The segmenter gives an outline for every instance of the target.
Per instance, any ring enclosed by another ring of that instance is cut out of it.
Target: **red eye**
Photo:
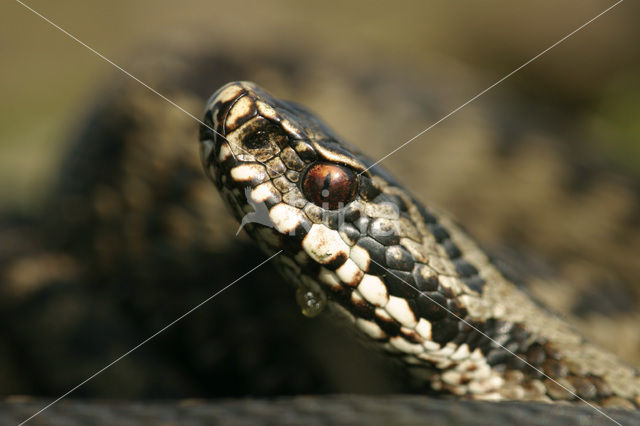
[[[305,196],[316,205],[326,209],[333,210],[342,207],[354,199],[356,193],[357,181],[354,171],[346,167],[334,164],[326,163],[316,164],[309,168],[304,177],[302,187]]]

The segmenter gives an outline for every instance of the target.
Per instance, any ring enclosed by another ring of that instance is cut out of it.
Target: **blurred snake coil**
[[[75,393],[80,397],[167,398],[302,395],[335,393],[396,394],[388,419],[408,413],[428,417],[415,404],[447,411],[439,421],[469,421],[468,412],[486,412],[486,424],[528,417],[529,424],[578,419],[584,424],[610,422],[588,406],[538,403],[589,400],[622,421],[636,421],[635,413],[614,408],[638,409],[640,378],[635,368],[640,339],[627,332],[637,326],[639,290],[632,285],[640,269],[634,258],[640,246],[638,181],[599,161],[567,127],[520,99],[474,107],[418,142],[384,162],[397,180],[362,156],[300,105],[277,100],[251,84],[231,84],[205,107],[203,96],[232,80],[254,80],[282,98],[295,99],[321,114],[373,159],[381,157],[409,136],[437,119],[464,101],[470,91],[445,70],[436,70],[427,78],[370,62],[347,66],[334,58],[320,56],[303,61],[286,54],[257,52],[245,55],[180,46],[139,61],[136,75],[189,111],[206,110],[205,122],[231,140],[224,143],[205,128],[200,129],[205,165],[240,220],[252,210],[245,207],[248,193],[267,205],[276,230],[247,223],[244,227],[266,250],[284,249],[275,260],[285,277],[297,276],[298,292],[283,283],[279,273],[265,266]],[[198,123],[133,82],[114,79],[79,124],[49,196],[31,212],[1,211],[0,233],[1,313],[4,325],[0,356],[7,370],[2,393],[54,397],[64,392],[265,258],[246,237],[234,238],[236,225],[203,172],[195,147]],[[318,407],[350,406],[350,415],[371,413],[379,396],[308,396],[319,404],[312,409],[295,399],[278,399],[279,413],[251,409],[264,401],[220,402],[218,414],[276,417],[289,408],[304,419]],[[127,409],[94,402],[61,402],[49,415],[82,420],[89,413],[127,413]],[[387,357],[355,340],[324,309],[349,322],[390,353]],[[188,416],[188,405],[141,405],[147,423],[157,416]],[[40,399],[9,398],[0,413],[19,421]],[[482,249],[433,204],[446,206],[488,250]],[[534,370],[474,330],[469,323],[534,366]],[[384,218],[390,204],[400,214],[390,229]],[[301,315],[295,298],[308,306],[309,320]],[[330,213],[349,210],[346,223]],[[472,402],[469,398],[526,402]],[[562,321],[537,300],[566,316]],[[407,282],[430,297],[421,297]],[[572,221],[582,211],[587,219]]]

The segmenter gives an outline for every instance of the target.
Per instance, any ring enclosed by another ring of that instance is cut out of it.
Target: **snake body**
[[[334,134],[318,118],[298,105],[278,100],[251,82],[234,82],[223,87],[208,101],[200,134],[202,163],[236,218],[244,223],[248,233],[268,253],[282,252],[274,259],[284,277],[295,284],[303,313],[313,316],[326,308],[406,366],[412,377],[427,389],[469,398],[498,400],[585,401],[607,407],[616,406],[634,409],[640,407],[640,378],[636,370],[588,342],[565,323],[535,303],[500,273],[481,249],[450,217],[429,205],[425,207],[385,171]]]

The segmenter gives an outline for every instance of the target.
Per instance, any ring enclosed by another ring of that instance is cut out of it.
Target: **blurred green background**
[[[431,62],[447,60],[470,68],[484,85],[476,90],[482,90],[613,3],[601,0],[537,1],[478,1],[322,2],[271,1],[222,2],[191,0],[180,2],[142,0],[133,2],[61,1],[30,0],[27,4],[125,68],[138,50],[153,43],[184,38],[196,29],[210,35],[211,45],[247,44],[272,48],[283,40],[311,49],[328,50],[347,55],[365,52],[386,63],[398,60],[423,67]],[[0,204],[26,208],[47,191],[69,129],[81,121],[86,108],[107,76],[115,74],[115,69],[16,2],[5,1],[0,6],[3,24],[0,28],[2,66],[0,76]],[[522,93],[530,100],[562,105],[576,123],[595,135],[606,135],[607,143],[597,147],[603,155],[634,174],[640,169],[640,81],[640,30],[637,24],[640,4],[628,0],[485,96],[492,97],[508,91]]]

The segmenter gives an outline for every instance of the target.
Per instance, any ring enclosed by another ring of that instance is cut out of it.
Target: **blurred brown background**
[[[478,92],[613,3],[599,0],[541,1],[493,1],[488,3],[472,1],[386,2],[314,2],[276,1],[222,2],[187,0],[178,5],[169,1],[103,2],[67,1],[55,4],[33,0],[28,4],[118,64],[126,65],[135,51],[152,42],[186,37],[196,29],[210,33],[208,44],[228,46],[247,44],[273,47],[286,40],[310,50],[327,49],[353,58],[364,53],[373,54],[383,63],[400,60],[405,64],[423,65],[442,59],[458,62],[481,76]],[[0,112],[0,200],[25,206],[48,189],[49,177],[58,160],[65,136],[105,78],[115,73],[113,68],[17,3],[4,1],[1,7],[4,24],[0,29],[2,64],[0,90],[3,96]],[[603,149],[601,153],[636,173],[640,167],[638,115],[640,91],[638,86],[640,33],[637,26],[638,4],[627,1],[519,73],[488,96],[499,96],[501,92],[519,91],[534,99],[565,105],[585,120],[579,123],[592,131],[615,135]],[[398,142],[406,135],[399,133]]]
[[[250,244],[233,238],[234,228],[208,183],[202,183],[195,153],[196,123],[15,2],[2,2],[0,77],[0,213],[18,211],[22,219],[0,226],[0,273],[3,277],[0,319],[8,326],[0,342],[0,393],[59,395],[263,259]],[[578,323],[581,331],[634,364],[640,361],[638,328],[640,218],[640,54],[639,5],[628,0],[384,162],[425,202],[435,202],[454,213],[485,246],[509,259],[515,274],[526,277],[529,291]],[[612,4],[605,1],[478,2],[474,1],[307,3],[288,1],[260,2],[166,1],[53,3],[33,0],[30,6],[199,116],[205,100],[217,86],[231,79],[252,78],[274,93],[309,105],[350,141],[378,159]],[[268,268],[242,285],[78,392],[85,396],[137,397],[388,391],[407,390],[388,376],[379,380],[368,372],[382,367],[325,322],[301,319],[291,296]],[[132,158],[83,150],[74,162],[63,162],[72,143],[118,145],[120,138],[138,150]],[[62,174],[88,189],[71,189],[47,202]],[[328,338],[335,354],[325,356]],[[185,172],[171,175],[172,165]]]

